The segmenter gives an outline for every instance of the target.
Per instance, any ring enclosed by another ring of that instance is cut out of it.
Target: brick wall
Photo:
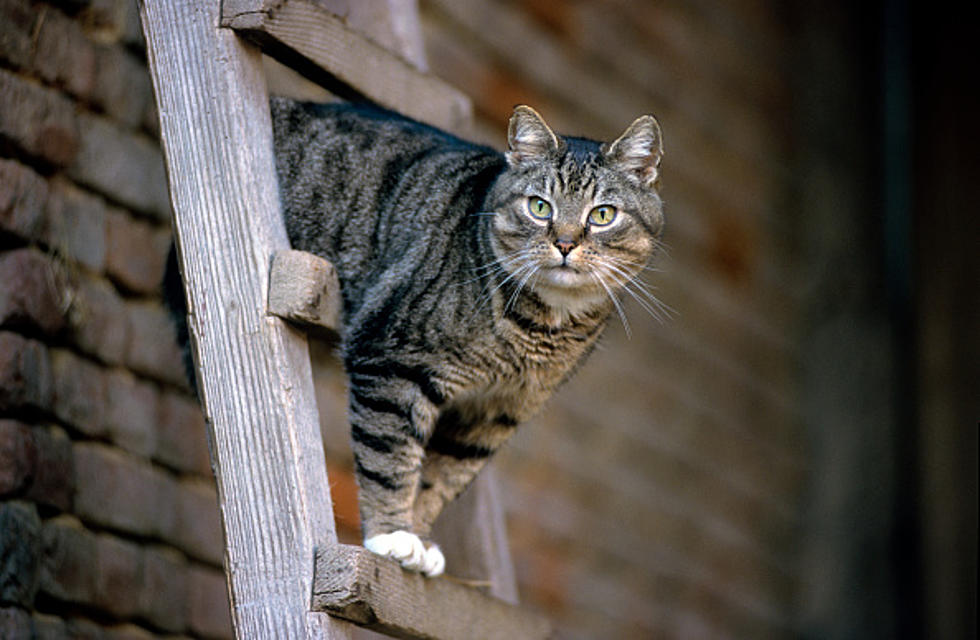
[[[127,1],[39,3],[28,0],[0,0],[0,638],[135,640],[160,637],[230,638],[227,598],[221,566],[222,538],[202,416],[184,381],[173,332],[157,293],[170,240],[169,209],[161,151],[155,137],[156,117],[133,3]]]
[[[875,324],[861,326],[860,297],[875,288],[869,243],[867,139],[833,125],[852,108],[841,74],[852,66],[833,40],[840,32],[811,34],[808,54],[824,72],[823,87],[841,86],[833,104],[800,75],[798,31],[787,25],[783,2],[421,0],[422,25],[429,68],[473,97],[478,114],[474,137],[500,147],[512,105],[531,103],[561,132],[614,137],[640,113],[655,112],[664,127],[667,151],[664,167],[668,251],[646,281],[673,311],[658,321],[633,300],[626,300],[631,335],[615,323],[591,361],[497,459],[523,602],[552,616],[561,638],[790,637],[808,629],[853,628],[831,563],[849,562],[850,586],[863,587],[861,557],[842,562],[833,538],[848,539],[851,553],[867,540],[879,562],[888,528],[859,514],[888,464],[865,440],[892,435],[866,406],[887,412],[889,346]],[[150,89],[133,6],[128,0],[0,1],[0,638],[229,637],[227,605],[221,574],[221,539],[202,418],[183,381],[170,327],[156,292],[169,237],[167,196]],[[312,344],[319,403],[341,538],[357,541],[357,507],[346,431],[343,378],[329,344]],[[813,160],[802,188],[793,140],[802,129]],[[808,339],[807,327],[842,310],[839,323]],[[822,495],[807,505],[802,487],[817,476]],[[867,539],[850,536],[849,517],[873,533]],[[860,241],[851,239],[849,218],[863,216]],[[843,282],[830,267],[848,257]],[[874,364],[871,382],[854,361]],[[848,341],[835,340],[834,326],[847,329]],[[829,507],[826,523],[808,521]]]
[[[664,187],[669,251],[646,282],[673,311],[659,321],[630,299],[626,302],[632,337],[616,321],[598,352],[534,422],[523,427],[499,461],[522,597],[555,617],[561,638],[778,637],[791,635],[795,569],[793,534],[800,524],[799,491],[805,469],[799,417],[794,404],[796,358],[794,315],[798,309],[784,245],[787,228],[781,214],[787,153],[787,77],[771,53],[785,47],[789,36],[772,3],[640,2],[609,0],[594,2],[431,0],[421,2],[430,68],[474,97],[481,136],[499,146],[513,104],[532,103],[558,130],[609,139],[619,134],[638,114],[655,113],[665,134]]]

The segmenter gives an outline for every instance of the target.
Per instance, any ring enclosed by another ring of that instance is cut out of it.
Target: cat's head
[[[658,248],[663,226],[662,202],[658,192],[659,169],[663,151],[660,127],[655,118],[646,114],[633,122],[619,138],[607,143],[556,135],[536,111],[526,106],[517,106],[509,123],[507,167],[491,191],[493,246],[499,263],[512,280],[533,290],[541,300],[563,314],[582,312],[600,305],[618,305],[616,298],[624,289],[645,291],[636,278]]]

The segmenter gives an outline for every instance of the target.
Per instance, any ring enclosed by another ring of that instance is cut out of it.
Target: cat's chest
[[[506,414],[521,420],[528,418],[547,400],[568,376],[594,343],[596,336],[589,334],[550,332],[535,333],[517,330],[511,333],[500,333],[492,339],[480,341],[464,354],[450,358],[445,371],[451,392],[458,401],[485,407],[487,411]]]

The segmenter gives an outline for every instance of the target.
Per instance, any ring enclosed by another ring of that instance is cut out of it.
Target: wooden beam
[[[314,333],[336,334],[339,329],[341,304],[340,287],[333,264],[315,254],[290,249],[277,251],[273,256],[270,274],[268,306],[269,313],[278,316]]]
[[[422,72],[402,58],[347,27],[343,20],[312,0],[224,0],[221,23],[257,43],[265,52],[343,97],[350,98],[365,97],[381,105],[432,125],[463,135],[467,135],[472,113],[472,104],[467,96],[436,77]]]
[[[361,626],[400,638],[442,640],[457,640],[461,638],[479,638],[483,640],[531,640],[550,637],[550,626],[546,619],[457,582],[447,576],[429,578],[403,569],[395,562],[376,555],[359,546],[340,545],[318,551],[316,561],[316,576],[313,588],[313,608],[351,621]]]
[[[218,28],[218,0],[153,0],[138,3],[157,102],[173,207],[176,239],[188,300],[188,327],[199,371],[199,389],[208,428],[226,545],[225,560],[236,638],[278,639],[347,638],[349,626],[326,615],[309,613],[315,549],[337,544],[305,335],[265,312],[270,256],[289,245],[280,212],[269,109],[259,51],[240,40],[232,31]]]

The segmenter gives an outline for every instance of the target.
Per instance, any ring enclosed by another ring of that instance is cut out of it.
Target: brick
[[[47,595],[61,601],[88,604],[92,602],[95,589],[95,574],[93,570],[93,560],[96,556],[96,539],[93,533],[86,530],[76,518],[68,516],[60,516],[44,523],[42,531],[43,557],[40,575],[40,590]]]
[[[165,547],[152,547],[145,550],[143,581],[140,591],[140,615],[155,626],[170,632],[180,632],[186,628],[187,619],[189,578],[187,561],[178,553]]]
[[[87,193],[65,181],[58,181],[51,185],[45,213],[47,223],[45,237],[46,242],[58,252],[75,260],[94,272],[99,273],[104,269],[106,257],[106,205],[102,199]]]
[[[188,626],[190,630],[203,636],[211,638],[232,639],[230,612],[225,575],[218,570],[192,565],[189,571],[188,590]]]
[[[33,32],[36,19],[36,12],[27,0],[1,0],[0,5],[0,60],[15,68],[23,68],[30,64],[32,49],[31,35]]]
[[[102,628],[95,623],[89,620],[81,618],[72,618],[67,621],[66,626],[67,637],[71,640],[105,640],[105,634]]]
[[[24,328],[36,330],[52,336],[65,325],[64,303],[66,286],[64,270],[47,256],[32,247],[0,253],[0,328]]]
[[[207,439],[206,426],[201,408],[197,401],[188,396],[169,391],[160,394],[157,458],[163,463],[175,469],[212,477]]]
[[[20,408],[33,408],[46,409],[50,406],[53,393],[53,379],[47,350],[42,343],[24,338],[14,333],[0,331],[0,410],[10,410]]]
[[[170,219],[170,210],[163,158],[160,148],[145,137],[126,131],[104,118],[82,114],[79,118],[79,130],[78,152],[68,170],[71,177],[80,183],[125,206],[152,216],[163,223]]]
[[[139,293],[159,295],[167,257],[171,243],[171,235],[168,229],[155,226],[144,221],[134,219],[122,210],[114,209],[110,211],[107,238],[108,252],[106,270],[109,276],[127,290]]]
[[[65,88],[73,95],[87,100],[92,93],[95,85],[96,63],[95,47],[85,36],[76,22],[58,11],[48,10],[38,23],[36,33],[36,53],[33,60],[33,69],[49,84]]]
[[[143,555],[141,547],[135,544],[110,535],[103,534],[96,537],[96,553],[94,565],[94,604],[103,610],[119,618],[130,618],[140,610],[139,591],[142,584],[143,575]]]
[[[42,549],[41,540],[41,523],[34,505],[20,502],[0,503],[0,602],[11,603],[30,608],[33,604],[38,585]]]
[[[33,435],[36,454],[36,460],[34,476],[24,496],[25,498],[46,506],[53,507],[62,511],[68,511],[71,507],[74,490],[74,467],[71,442],[64,430],[60,428],[39,426],[34,428]]]
[[[34,630],[31,617],[25,610],[16,607],[0,606],[0,638],[7,640],[35,640]]]
[[[75,512],[83,519],[117,530],[149,537],[172,537],[175,519],[176,483],[170,476],[131,456],[108,446],[92,443],[75,443],[73,447],[75,466]]]
[[[68,631],[65,622],[62,618],[52,615],[40,614],[35,612],[33,616],[34,635],[33,640],[69,640]]]
[[[186,385],[181,354],[177,345],[175,327],[167,311],[158,302],[132,302],[127,305],[131,333],[125,363],[134,371],[155,379],[182,386]]]
[[[51,409],[56,417],[72,427],[89,436],[98,437],[106,434],[106,423],[105,418],[106,404],[105,375],[101,367],[66,350],[56,349],[51,354],[51,365],[54,382],[54,391]]]
[[[0,419],[0,496],[16,495],[30,485],[36,469],[37,457],[37,452],[33,434],[30,426],[13,420]]]
[[[177,491],[177,511],[174,542],[178,547],[191,557],[218,565],[223,561],[223,538],[216,491],[213,482],[198,481],[181,481]]]
[[[106,378],[108,406],[106,416],[108,432],[113,441],[125,450],[143,457],[151,457],[156,449],[157,437],[158,395],[155,386],[138,379],[126,370],[118,369],[109,373]]]
[[[105,629],[105,634],[106,640],[155,640],[157,636],[142,628],[132,624],[127,624]]]
[[[19,236],[27,240],[35,240],[40,238],[45,228],[45,208],[48,197],[48,186],[46,181],[32,170],[16,161],[0,158],[0,230]]]
[[[153,96],[149,74],[145,65],[123,48],[116,46],[105,46],[96,48],[96,65],[95,86],[93,92],[93,101],[98,105],[114,120],[130,128],[138,128],[142,122]]]
[[[0,70],[0,140],[7,140],[28,155],[38,158],[51,165],[59,167],[71,164],[78,154],[80,142],[78,125],[73,104],[55,91],[34,85],[4,70]]]
[[[95,357],[108,364],[120,364],[124,361],[128,347],[130,330],[128,311],[122,299],[111,284],[101,278],[82,278],[77,282],[68,316],[68,321],[72,338],[76,346],[82,351]]]

